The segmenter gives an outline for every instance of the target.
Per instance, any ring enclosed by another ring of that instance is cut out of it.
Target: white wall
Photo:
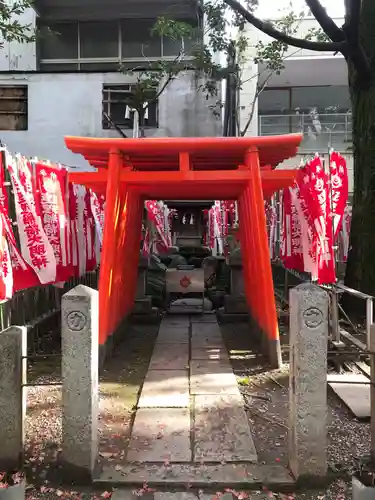
[[[0,139],[6,143],[8,150],[26,155],[81,168],[88,168],[86,161],[81,157],[72,153],[64,146],[64,135],[96,137],[120,137],[116,131],[102,129],[102,83],[114,84],[119,83],[132,83],[128,76],[117,73],[96,73],[44,74],[40,73],[20,74],[0,74],[0,85],[9,84],[28,84],[28,131],[0,131]],[[208,107],[210,103],[198,89],[199,84],[192,74],[184,74],[171,83],[159,100],[159,128],[147,131],[148,136],[212,136],[220,134],[221,128],[220,120],[214,118],[212,111]],[[132,130],[125,130],[126,135],[132,137]]]

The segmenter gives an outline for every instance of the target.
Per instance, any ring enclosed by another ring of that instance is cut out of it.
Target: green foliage
[[[0,46],[3,47],[5,41],[10,42],[15,41],[21,43],[27,43],[35,40],[35,32],[33,28],[30,24],[22,24],[18,18],[20,16],[28,9],[32,6],[32,1],[28,0],[14,0],[10,2],[4,1],[0,2],[0,32],[2,41],[0,42]]]

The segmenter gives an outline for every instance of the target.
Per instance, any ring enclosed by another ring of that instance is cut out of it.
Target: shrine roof
[[[81,155],[93,166],[99,168],[108,166],[110,150],[120,150],[124,156],[124,164],[140,171],[179,171],[179,153],[189,153],[191,169],[199,171],[206,170],[233,170],[244,163],[245,152],[251,148],[257,148],[259,152],[260,167],[270,166],[274,168],[283,161],[296,155],[299,146],[302,139],[302,134],[290,134],[277,136],[235,137],[210,137],[188,138],[184,137],[172,138],[111,138],[65,137],[66,146],[73,152]]]

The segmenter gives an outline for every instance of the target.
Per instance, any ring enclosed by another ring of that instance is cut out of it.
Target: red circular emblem
[[[181,287],[186,288],[188,288],[190,286],[191,282],[190,278],[186,276],[184,276],[180,281],[180,283]]]

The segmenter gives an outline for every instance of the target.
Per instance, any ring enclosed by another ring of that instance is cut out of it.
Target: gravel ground
[[[253,430],[253,436],[260,462],[270,464],[275,462],[287,466],[288,401],[289,370],[287,364],[280,370],[272,370],[249,338],[249,330],[247,325],[237,324],[235,325],[222,325],[222,332],[229,350],[232,364],[248,409],[247,414]],[[328,489],[319,491],[297,493],[293,498],[300,499],[333,499],[338,500],[351,499],[351,472],[354,458],[369,454],[370,434],[370,424],[358,421],[332,391],[328,388],[328,454],[329,466],[338,478]],[[288,359],[287,347],[288,337],[285,333],[282,339],[285,363]]]
[[[137,401],[139,391],[145,377],[159,325],[132,326],[127,335],[126,340],[119,345],[114,356],[105,365],[100,378],[99,450],[101,464],[108,464],[123,459],[132,424],[134,413],[133,409]],[[80,498],[84,499],[110,498],[110,492],[82,491],[78,492],[51,486],[50,477],[52,472],[54,485],[56,476],[53,472],[58,454],[61,450],[61,387],[47,387],[37,386],[28,388],[27,395],[26,430],[26,448],[25,459],[29,485],[28,499],[37,498]],[[29,371],[29,380],[34,383],[55,382],[60,380],[60,368],[56,357],[54,362],[40,362]]]

